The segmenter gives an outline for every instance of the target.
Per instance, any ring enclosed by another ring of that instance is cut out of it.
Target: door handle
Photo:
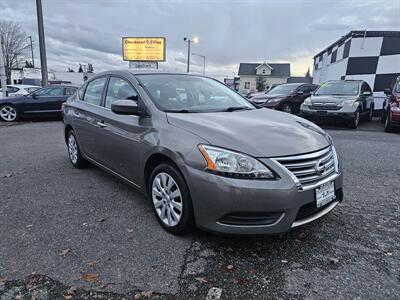
[[[102,128],[106,127],[107,125],[102,121],[97,121],[97,124]]]
[[[76,112],[74,112],[73,115],[74,117],[79,118],[80,118],[80,114]]]

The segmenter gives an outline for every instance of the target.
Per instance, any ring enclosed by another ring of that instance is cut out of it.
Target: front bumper
[[[199,169],[189,168],[188,183],[194,208],[196,224],[199,228],[209,231],[226,234],[250,235],[269,234],[274,234],[286,232],[293,228],[310,222],[321,217],[332,210],[343,199],[342,174],[337,172],[334,177],[336,199],[317,210],[314,189],[300,190],[291,176],[277,168],[273,169],[282,177],[276,180],[253,180],[224,177],[208,173]]]
[[[321,110],[304,109],[304,107],[302,107],[299,115],[304,118],[312,120],[331,119],[337,119],[347,121],[351,121],[355,116],[355,111],[341,110],[325,110],[321,109]]]

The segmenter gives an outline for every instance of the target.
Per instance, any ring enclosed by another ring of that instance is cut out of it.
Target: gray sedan
[[[94,76],[63,105],[65,136],[70,160],[75,167],[82,168],[91,163],[102,168],[148,195],[158,222],[168,231],[175,234],[185,233],[195,226],[210,231],[231,234],[266,234],[286,232],[292,228],[312,221],[328,213],[343,199],[342,176],[338,158],[330,136],[314,124],[304,119],[284,113],[266,109],[257,109],[244,98],[221,83],[211,78],[186,74],[156,73],[134,73],[130,71],[109,71]]]

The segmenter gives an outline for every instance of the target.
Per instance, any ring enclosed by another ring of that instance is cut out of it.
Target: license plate
[[[318,208],[321,207],[330,202],[336,198],[335,194],[334,181],[323,184],[315,190],[316,198],[316,203]]]

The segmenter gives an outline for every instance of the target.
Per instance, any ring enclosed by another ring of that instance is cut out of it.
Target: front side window
[[[88,103],[96,105],[100,105],[103,91],[105,85],[106,79],[106,77],[102,77],[89,82],[86,88],[83,100],[84,101]]]
[[[25,92],[26,91],[29,93],[31,93],[39,89],[38,87],[28,87],[30,88],[25,88]]]
[[[160,110],[170,112],[208,112],[229,111],[245,109],[255,109],[252,105],[242,97],[223,84],[213,79],[195,76],[182,75],[156,74],[147,74],[145,75],[138,75],[137,77],[141,84],[147,91],[151,99]]]
[[[69,88],[65,88],[65,95],[69,96],[74,95],[77,89],[75,88],[67,87]]]
[[[117,100],[132,100],[136,101],[137,97],[137,94],[132,85],[125,80],[120,78],[112,77],[111,76],[109,83],[106,96],[105,107],[107,108],[111,108],[112,101],[113,102]]]
[[[315,93],[315,95],[341,95],[354,96],[358,95],[359,91],[359,82],[355,81],[332,81],[334,82],[329,82],[323,83]]]
[[[34,92],[35,96],[59,96],[63,95],[63,88],[46,87],[38,90]]]

